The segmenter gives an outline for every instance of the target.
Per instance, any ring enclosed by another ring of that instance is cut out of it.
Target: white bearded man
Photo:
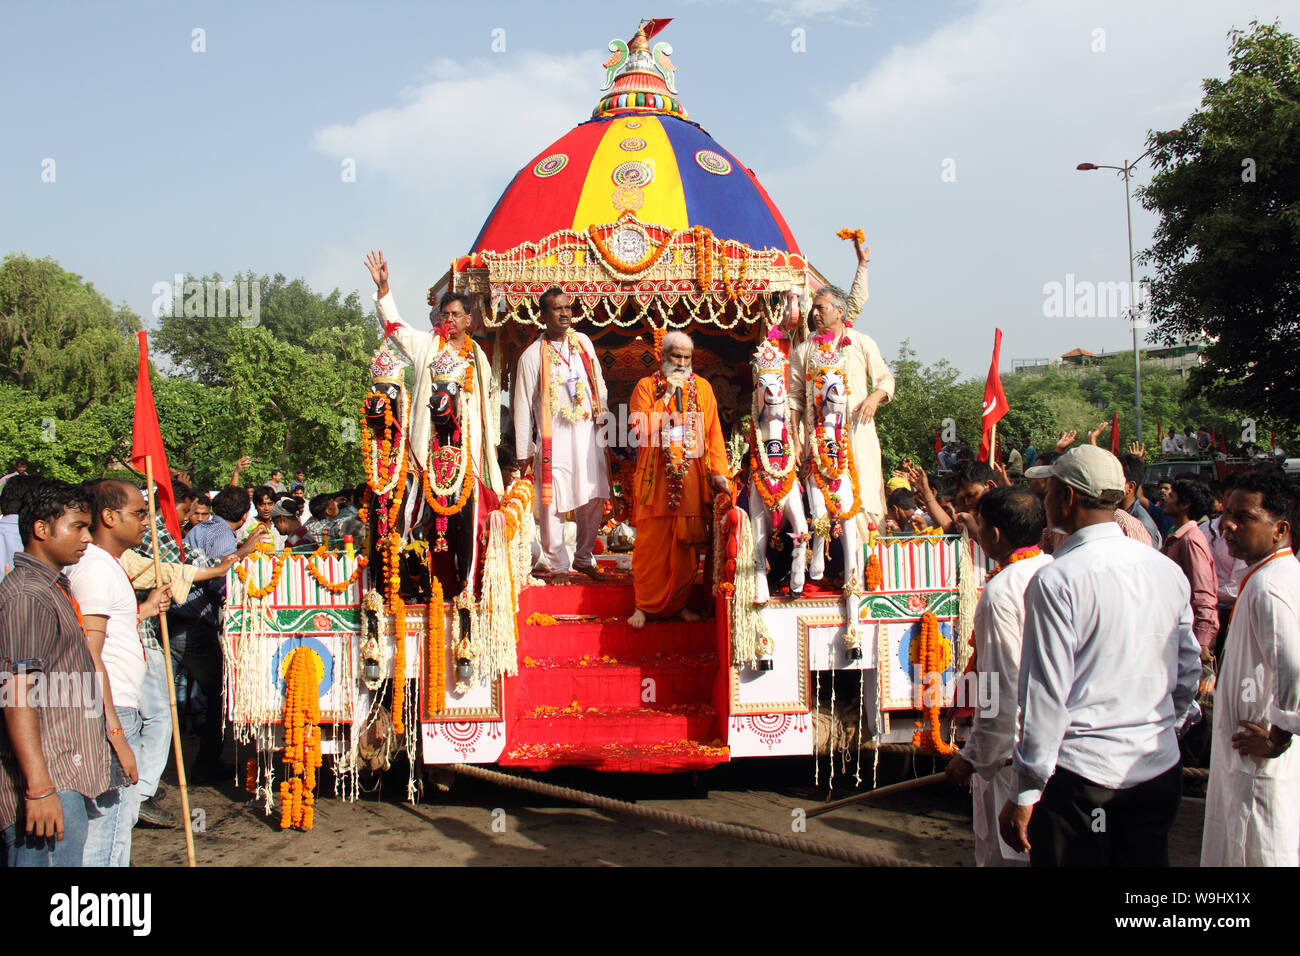
[[[636,610],[627,623],[639,629],[650,618],[665,618],[678,614],[686,621],[699,620],[699,615],[686,606],[697,573],[699,553],[708,543],[708,521],[713,494],[729,489],[729,468],[716,401],[710,384],[691,370],[694,346],[688,334],[675,331],[663,336],[661,371],[638,382],[629,404],[629,420],[637,430],[638,455],[633,478],[633,520],[637,530],[632,569]]]
[[[881,524],[886,510],[880,446],[874,423],[874,417],[880,405],[891,400],[895,389],[895,380],[876,343],[871,337],[848,326],[860,313],[867,297],[867,266],[869,249],[855,241],[858,265],[851,292],[847,295],[836,286],[824,286],[814,294],[809,318],[814,330],[813,337],[797,346],[791,355],[790,402],[793,417],[801,417],[807,404],[816,401],[811,380],[816,368],[825,365],[837,365],[843,367],[848,391],[847,431],[862,503],[858,517],[860,537],[866,541],[869,522]]]
[[[563,515],[572,511],[578,528],[572,568],[593,578],[600,576],[593,559],[593,547],[610,491],[607,458],[597,441],[596,424],[605,411],[608,394],[591,339],[572,329],[572,299],[554,286],[539,298],[546,331],[520,355],[513,387],[513,410],[516,459],[521,475],[532,467],[541,526],[541,542],[551,577],[568,574],[571,565],[565,548]]]
[[[430,402],[435,378],[444,377],[471,364],[470,377],[476,401],[471,403],[470,438],[475,474],[484,485],[499,495],[504,489],[495,451],[499,441],[499,410],[489,406],[491,366],[486,355],[468,334],[472,321],[467,299],[454,293],[445,294],[439,307],[440,323],[436,331],[422,332],[406,324],[401,318],[390,290],[388,265],[381,251],[368,254],[366,264],[378,289],[373,295],[382,332],[413,365],[415,374],[410,428],[410,451],[412,460],[423,472],[427,465],[430,437]]]
[[[1237,479],[1225,503],[1220,525],[1232,556],[1248,563],[1231,616],[1214,703],[1210,778],[1206,797],[1201,866],[1300,866],[1300,754],[1291,749],[1291,735],[1300,731],[1300,567],[1294,555],[1298,511],[1293,492],[1280,477],[1249,473]]]

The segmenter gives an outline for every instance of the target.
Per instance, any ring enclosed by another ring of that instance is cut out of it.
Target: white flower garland
[[[547,373],[550,377],[550,402],[552,415],[557,414],[570,423],[574,423],[591,419],[591,413],[584,410],[583,403],[587,396],[587,387],[584,380],[578,379],[576,383],[575,396],[571,397],[569,404],[561,406],[558,395],[561,389],[557,388],[555,382],[555,373],[559,366],[559,355],[552,345],[549,349],[544,341],[542,350],[547,360]],[[574,358],[581,362],[584,352],[574,330],[569,329],[565,340],[569,350],[569,365],[571,371]],[[567,381],[562,387],[567,395]]]
[[[484,555],[482,597],[479,603],[480,631],[485,637],[484,655],[486,660],[488,677],[491,682],[500,676],[517,674],[516,611],[511,576],[509,544],[506,538],[505,517],[499,510],[489,516],[488,544]]]
[[[734,587],[730,612],[730,627],[732,638],[732,664],[736,666],[748,665],[756,667],[760,657],[770,657],[774,642],[770,630],[761,615],[761,604],[756,603],[756,567],[754,539],[749,515],[741,517]]]

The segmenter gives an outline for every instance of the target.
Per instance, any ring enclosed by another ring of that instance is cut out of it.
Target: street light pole
[[[1130,275],[1130,319],[1132,323],[1133,355],[1135,384],[1136,435],[1139,442],[1143,442],[1142,393],[1138,336],[1138,289],[1136,283],[1132,231],[1130,177],[1139,162],[1156,149],[1163,137],[1179,133],[1181,128],[1155,134],[1156,142],[1134,161],[1126,161],[1120,166],[1079,163],[1076,170],[1089,171],[1100,169],[1114,169],[1120,172],[1124,180],[1129,269]]]
[[[1123,168],[1124,180],[1130,280],[1130,317],[1132,322],[1133,356],[1135,380],[1136,428],[1137,442],[1142,443],[1144,438],[1142,416],[1142,393],[1139,350],[1138,343],[1138,295],[1135,276],[1131,213],[1130,182],[1131,172],[1137,161],[1131,164],[1125,161]]]

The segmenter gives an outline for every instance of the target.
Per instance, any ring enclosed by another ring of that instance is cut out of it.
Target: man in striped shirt
[[[89,816],[95,798],[110,788],[110,751],[95,668],[63,568],[77,563],[91,541],[89,507],[81,488],[48,480],[32,488],[19,508],[19,528],[25,551],[15,556],[13,569],[0,584],[0,781],[0,837],[10,866],[81,866]]]

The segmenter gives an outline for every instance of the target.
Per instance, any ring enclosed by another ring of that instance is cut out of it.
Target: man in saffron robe
[[[663,338],[661,371],[638,382],[631,399],[629,420],[637,430],[638,457],[633,479],[633,522],[637,530],[632,569],[636,610],[627,623],[640,629],[648,619],[678,616],[687,621],[699,620],[701,616],[686,606],[696,576],[700,552],[709,542],[708,522],[714,493],[727,491],[729,470],[716,400],[709,382],[692,372],[693,342],[684,332],[670,332]]]

